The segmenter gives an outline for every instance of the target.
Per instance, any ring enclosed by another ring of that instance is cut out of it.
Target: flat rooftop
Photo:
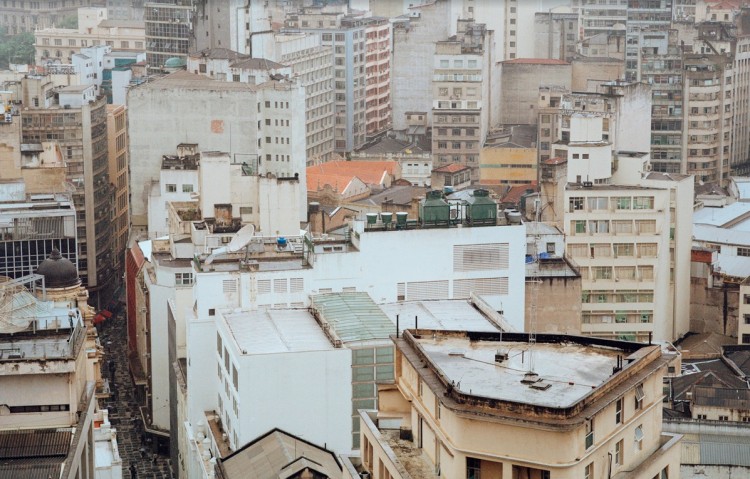
[[[455,382],[457,391],[488,398],[559,408],[569,407],[581,400],[595,388],[601,386],[612,376],[612,368],[616,365],[618,350],[593,348],[571,343],[546,344],[542,343],[533,344],[504,341],[471,341],[467,338],[449,337],[422,337],[418,342],[435,366],[450,380]],[[521,382],[527,372],[534,370],[549,388],[545,390],[534,389]],[[508,360],[499,365],[495,361],[495,355],[499,349],[509,354]]]
[[[334,347],[307,309],[270,309],[266,310],[229,312],[223,313],[223,318],[233,338],[242,354],[248,355],[333,350]]]
[[[448,330],[498,332],[500,328],[493,323],[481,312],[467,300],[435,300],[433,301],[415,301],[391,303],[380,305],[380,307],[394,325],[393,329],[395,333],[396,316],[399,315],[399,326],[400,332],[415,327],[415,317],[417,318],[420,328],[439,330]]]

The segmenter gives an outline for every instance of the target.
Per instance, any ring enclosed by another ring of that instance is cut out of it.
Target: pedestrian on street
[[[137,470],[135,465],[131,463],[129,470],[130,470],[131,478],[132,479],[136,479],[137,477]]]

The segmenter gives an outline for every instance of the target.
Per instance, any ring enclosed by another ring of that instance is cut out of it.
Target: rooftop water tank
[[[444,200],[442,191],[437,190],[427,191],[426,198],[420,201],[419,210],[419,217],[420,221],[423,226],[434,226],[441,225],[448,226],[450,223],[450,205]]]
[[[467,217],[469,225],[493,225],[497,224],[497,203],[489,197],[489,191],[485,189],[476,189],[467,201],[468,205],[467,212]]]

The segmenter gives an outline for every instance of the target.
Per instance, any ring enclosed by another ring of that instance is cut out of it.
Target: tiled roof
[[[454,173],[462,171],[469,169],[468,166],[456,163],[451,164],[447,165],[434,169],[433,172],[446,173]]]
[[[308,191],[317,191],[321,185],[329,184],[341,193],[355,176],[364,183],[370,185],[381,185],[387,175],[394,175],[399,164],[394,161],[341,161],[328,162],[313,166],[307,167],[307,183]]]
[[[218,59],[231,60],[233,61],[250,58],[248,55],[225,48],[211,48],[209,49],[205,49],[201,51],[193,53],[189,55],[192,58],[200,58],[202,57],[212,59]]]
[[[744,410],[750,410],[750,389],[744,389],[718,388],[699,386],[695,386],[693,393],[693,404],[701,406],[717,407]]]

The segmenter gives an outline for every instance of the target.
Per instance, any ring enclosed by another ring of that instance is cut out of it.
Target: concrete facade
[[[501,65],[501,76],[502,94],[500,100],[500,124],[533,124],[537,123],[538,97],[539,88],[553,86],[571,89],[572,71],[570,64],[561,60],[539,59],[518,59],[503,61]]]
[[[129,215],[129,163],[128,154],[129,146],[127,108],[123,105],[107,105],[107,112],[109,179],[115,190],[113,201],[112,233],[113,239],[112,243],[113,265],[119,278],[124,272],[125,253],[128,241],[130,224]]]

